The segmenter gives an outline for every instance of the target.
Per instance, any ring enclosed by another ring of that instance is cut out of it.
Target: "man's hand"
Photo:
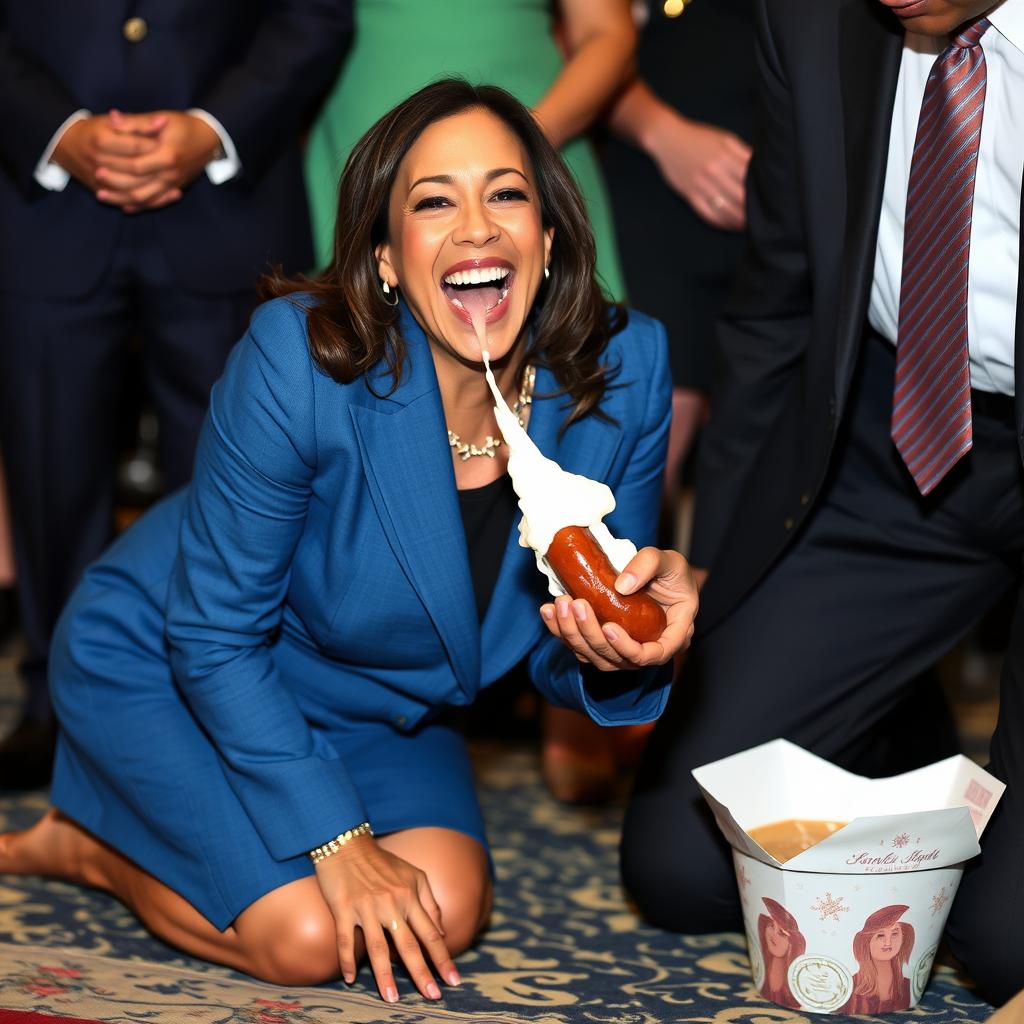
[[[165,118],[150,114],[139,122],[139,132],[126,134],[115,128],[111,115],[94,115],[78,121],[67,128],[54,150],[51,159],[92,192],[97,192],[101,186],[96,174],[103,161],[110,158],[129,159],[151,155],[160,147],[156,137],[167,123]]]
[[[162,111],[144,114],[128,115],[115,110],[110,113],[110,124],[121,137],[152,138],[157,144],[154,150],[127,157],[115,150],[104,156],[95,175],[102,186],[96,194],[99,200],[121,207],[127,213],[156,208],[178,200],[186,187],[198,176],[220,148],[220,141],[215,131],[202,119],[177,111]],[[154,120],[163,121],[163,126],[154,134],[152,130]]]
[[[126,214],[157,208],[179,200],[184,189],[200,174],[219,149],[220,141],[215,131],[202,119],[177,111],[162,111],[129,115],[113,109],[110,114],[91,117],[70,127],[56,148],[53,159],[94,192],[99,201],[120,207]]]

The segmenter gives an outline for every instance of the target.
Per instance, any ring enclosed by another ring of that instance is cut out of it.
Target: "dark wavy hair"
[[[592,412],[606,419],[598,406],[615,369],[604,366],[601,358],[610,338],[625,326],[627,316],[623,307],[606,302],[594,276],[596,249],[584,202],[574,179],[526,107],[505,90],[489,85],[475,86],[460,78],[445,78],[422,88],[381,118],[355,146],[341,175],[332,259],[326,270],[314,277],[266,276],[261,283],[262,299],[306,293],[313,301],[304,301],[312,356],[325,373],[340,383],[350,383],[383,362],[390,372],[393,390],[400,380],[406,352],[398,324],[398,310],[385,302],[378,277],[377,246],[387,240],[389,198],[402,159],[428,125],[476,107],[492,112],[517,136],[529,156],[539,191],[543,227],[554,228],[549,280],[543,283],[529,316],[529,344],[520,361],[549,367],[571,404],[565,425]]]

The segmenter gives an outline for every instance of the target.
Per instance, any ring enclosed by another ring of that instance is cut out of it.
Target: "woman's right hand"
[[[399,997],[392,969],[388,936],[421,994],[431,1000],[441,999],[441,992],[424,958],[424,949],[440,975],[451,984],[458,984],[459,975],[445,942],[440,909],[432,893],[425,873],[382,847],[370,836],[361,836],[347,842],[338,852],[316,864],[316,874],[321,890],[336,923],[339,958],[344,980],[352,984],[356,975],[355,928],[362,929],[367,954],[381,995],[387,1002],[396,1002]]]
[[[736,135],[719,127],[691,120],[663,101],[641,79],[636,79],[621,94],[610,115],[610,123],[616,132],[648,154],[657,165],[665,181],[710,225],[724,230],[741,231],[745,225],[745,181],[752,148]]]
[[[739,231],[745,227],[745,181],[751,154],[750,146],[734,134],[716,126],[692,121],[672,111],[653,145],[652,154],[666,182],[689,203],[696,213],[709,224],[724,230]]]

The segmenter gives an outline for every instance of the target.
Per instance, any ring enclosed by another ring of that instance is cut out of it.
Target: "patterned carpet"
[[[441,1005],[427,1003],[401,982],[403,1001],[392,1007],[379,1000],[365,967],[354,985],[287,990],[252,982],[244,976],[185,957],[146,934],[129,913],[104,894],[42,879],[0,876],[0,1011],[27,1011],[82,1020],[168,1024],[319,1024],[328,1022],[406,1024],[564,1024],[569,1021],[602,1024],[788,1024],[815,1019],[763,1002],[751,985],[745,943],[741,935],[677,936],[643,925],[625,902],[617,878],[616,852],[621,806],[591,811],[560,807],[542,789],[531,752],[511,745],[479,745],[476,762],[498,878],[494,919],[479,945],[458,960],[465,981],[460,989],[446,989]],[[985,1021],[992,1012],[949,967],[940,967],[917,1010],[885,1018],[952,1024]],[[45,794],[0,795],[0,831],[27,826],[46,808]],[[11,714],[10,659],[0,663],[0,731]],[[0,1020],[31,1019],[0,1012]]]

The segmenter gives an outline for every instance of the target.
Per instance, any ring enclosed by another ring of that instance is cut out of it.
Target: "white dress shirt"
[[[988,15],[991,25],[981,40],[987,64],[987,86],[974,196],[969,259],[968,298],[968,341],[972,387],[989,392],[1014,393],[1014,337],[1019,271],[1021,190],[1024,173],[1024,0],[1006,0]],[[928,75],[937,55],[945,48],[945,41],[908,32],[905,38],[893,115],[868,321],[884,337],[896,342],[901,281],[906,197],[920,111]]]
[[[36,166],[34,177],[38,184],[49,191],[62,191],[67,186],[70,176],[64,168],[52,161],[52,155],[64,133],[75,123],[91,116],[91,112],[83,108],[71,114],[55,131]],[[219,121],[206,111],[193,107],[187,113],[201,119],[211,127],[219,137],[224,155],[208,162],[205,166],[207,177],[215,185],[228,181],[242,171],[236,148],[230,136]]]

